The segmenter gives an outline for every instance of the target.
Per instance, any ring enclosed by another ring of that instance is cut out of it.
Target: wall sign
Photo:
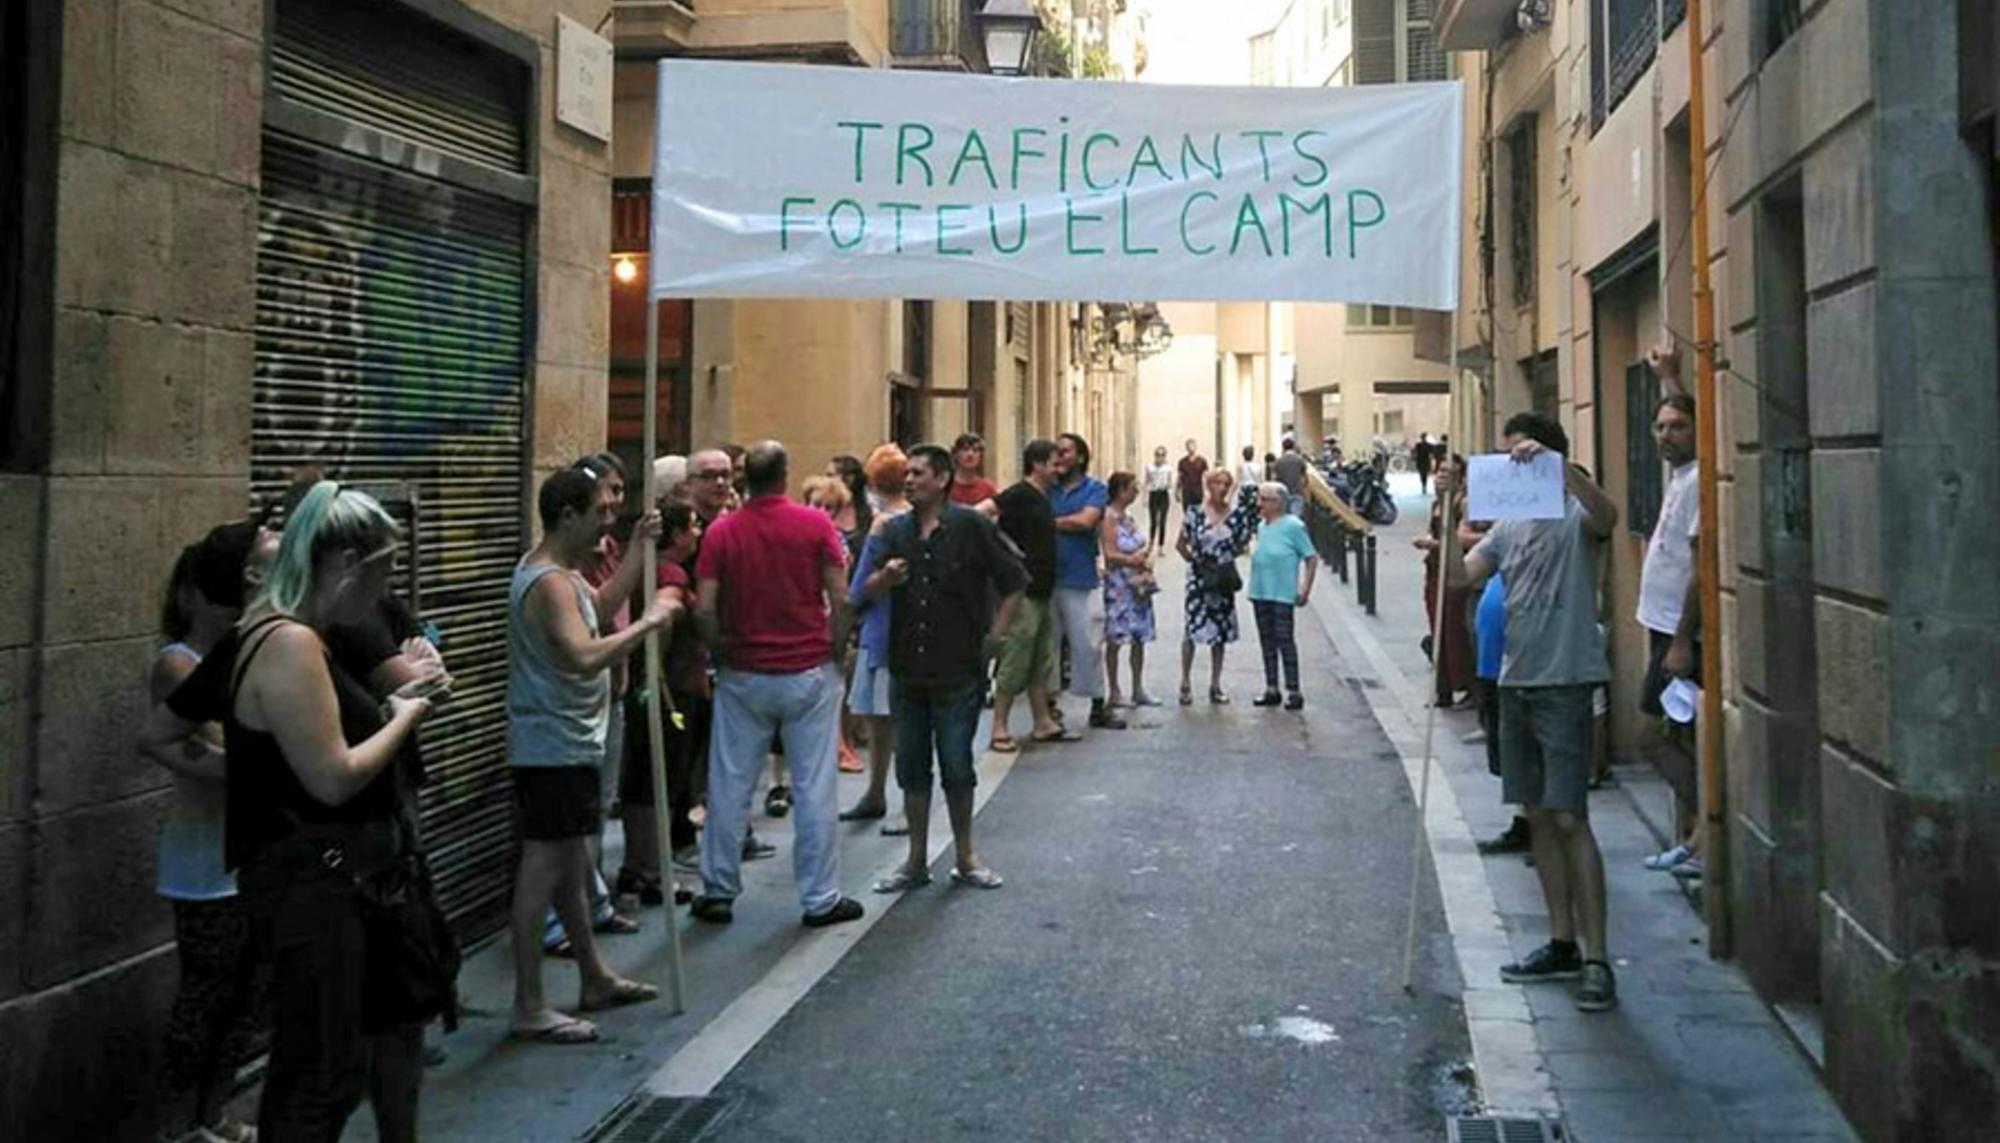
[[[613,47],[610,41],[568,16],[558,15],[557,42],[556,117],[559,122],[607,143],[611,141],[613,116]]]

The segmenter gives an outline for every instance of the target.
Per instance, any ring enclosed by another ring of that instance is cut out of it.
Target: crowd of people
[[[576,1045],[600,1038],[592,1013],[653,1000],[659,991],[614,969],[601,938],[639,931],[635,911],[683,903],[698,923],[730,923],[744,863],[777,852],[752,826],[754,796],[769,768],[763,813],[792,819],[792,867],[803,926],[817,928],[862,918],[865,906],[840,892],[840,822],[870,822],[908,842],[908,860],[872,888],[898,894],[928,883],[933,788],[942,789],[956,885],[991,891],[1005,883],[974,846],[975,734],[990,701],[995,752],[1126,729],[1130,710],[1161,705],[1146,684],[1146,647],[1157,640],[1158,561],[1171,549],[1188,563],[1180,702],[1189,705],[1196,646],[1210,648],[1209,702],[1223,705],[1222,657],[1238,636],[1236,597],[1250,596],[1267,671],[1261,706],[1304,705],[1291,613],[1308,602],[1316,565],[1295,484],[1210,466],[1190,441],[1178,465],[1094,476],[1090,443],[1076,433],[1026,443],[1019,479],[1002,490],[986,474],[985,442],[969,433],[950,446],[882,444],[865,458],[838,456],[801,481],[778,441],[653,460],[653,501],[627,511],[637,484],[616,455],[597,452],[547,476],[536,491],[537,542],[514,566],[507,596],[506,744],[520,843],[508,920],[515,979],[509,1035],[527,1042]],[[406,537],[389,510],[365,492],[307,471],[264,517],[222,525],[180,555],[167,588],[141,753],[174,773],[176,802],[159,844],[159,892],[173,902],[182,971],[163,1077],[177,1121],[201,1139],[334,1139],[365,1098],[384,1140],[414,1140],[426,1025],[457,1019],[457,951],[428,876],[416,798],[425,776],[419,729],[453,691],[439,633],[410,614],[391,584]],[[255,1128],[220,1114],[232,1062],[265,1047],[271,1053]],[[545,956],[575,963],[578,1002],[559,1007],[543,986]],[[623,822],[623,860],[607,878],[602,835],[611,815]],[[866,772],[865,792],[845,810],[834,803],[838,771]],[[664,806],[651,774],[655,730],[664,764]],[[1019,738],[1010,717],[1024,693],[1032,715]],[[636,653],[657,636],[657,675]],[[1062,694],[1087,703],[1072,727]],[[1168,547],[1176,491],[1181,525]],[[903,794],[892,817],[889,777]]]

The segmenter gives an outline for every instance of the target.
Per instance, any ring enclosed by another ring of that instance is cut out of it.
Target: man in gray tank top
[[[1498,572],[1504,585],[1506,641],[1499,677],[1499,752],[1505,802],[1523,806],[1550,919],[1550,942],[1499,970],[1503,980],[1516,984],[1581,978],[1574,1000],[1583,1011],[1605,1011],[1617,1005],[1616,983],[1606,945],[1606,899],[1602,856],[1588,817],[1588,787],[1594,764],[1594,691],[1610,678],[1604,638],[1597,620],[1594,548],[1613,533],[1619,516],[1615,504],[1578,468],[1565,464],[1565,515],[1558,519],[1510,519],[1496,523],[1474,550],[1462,556],[1455,528],[1446,534],[1442,566],[1449,587],[1479,586]],[[1570,444],[1560,424],[1535,413],[1521,413],[1508,420],[1503,433],[1514,460],[1526,463],[1542,452],[1566,453]]]
[[[658,594],[641,617],[622,631],[604,635],[598,617],[631,591],[640,560],[599,589],[592,589],[576,569],[595,549],[600,533],[596,481],[584,471],[568,468],[549,477],[537,501],[544,538],[515,568],[509,601],[508,750],[520,812],[522,848],[510,915],[517,986],[510,1034],[516,1038],[563,1044],[595,1041],[599,1033],[590,1021],[566,1016],[548,1005],[541,984],[543,913],[552,903],[570,936],[581,978],[579,1010],[586,1012],[654,999],[657,988],[617,976],[602,959],[592,933],[585,888],[593,871],[587,843],[601,825],[600,781],[610,715],[611,691],[608,668],[640,645],[647,633],[668,627],[683,614],[679,603]],[[651,543],[658,533],[658,516],[649,512],[634,532],[634,544]]]

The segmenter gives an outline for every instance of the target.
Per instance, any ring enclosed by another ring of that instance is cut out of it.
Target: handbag
[[[440,1017],[447,1032],[456,1029],[458,1014],[456,982],[463,958],[437,899],[422,856],[413,854],[381,871],[352,879],[363,920],[364,948],[362,1016],[364,1027],[375,1032]]]
[[[1208,593],[1225,596],[1234,596],[1242,590],[1243,582],[1234,560],[1226,561],[1215,561],[1204,564],[1198,575],[1198,581],[1201,588]]]

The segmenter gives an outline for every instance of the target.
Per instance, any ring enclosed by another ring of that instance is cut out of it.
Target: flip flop
[[[989,744],[989,749],[995,753],[1009,754],[1019,752],[1019,744],[1011,735],[994,735]]]
[[[507,1039],[515,1041],[561,1045],[577,1045],[597,1042],[600,1038],[599,1030],[593,1022],[580,1019],[574,1019],[542,1028],[514,1028],[509,1030]]]
[[[984,890],[999,889],[1004,883],[1004,879],[990,868],[984,866],[968,872],[954,868],[951,873],[951,881],[957,885]]]
[[[890,875],[879,879],[871,886],[874,892],[880,894],[895,894],[928,885],[933,881],[927,870],[920,873],[914,873],[906,868],[900,868]]]
[[[593,1012],[648,1002],[658,998],[659,990],[656,986],[628,980],[619,980],[608,995],[596,1001],[579,1003],[576,1009],[580,1012]]]
[[[1084,736],[1079,732],[1063,727],[1053,734],[1034,734],[1030,737],[1032,742],[1045,744],[1050,743],[1073,743],[1082,741]]]
[[[640,923],[629,917],[613,912],[604,920],[593,923],[593,931],[599,934],[620,935],[632,935],[643,931]]]
[[[907,818],[899,814],[897,817],[885,822],[880,829],[880,835],[887,837],[901,837],[909,835],[909,827]]]

